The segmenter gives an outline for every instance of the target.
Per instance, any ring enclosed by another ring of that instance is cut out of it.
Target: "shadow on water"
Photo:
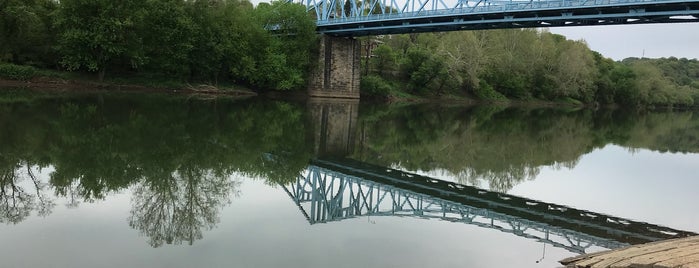
[[[310,101],[306,104],[264,100],[200,100],[179,96],[129,94],[125,95],[25,96],[3,92],[0,96],[0,223],[19,224],[34,213],[41,216],[49,215],[58,198],[64,198],[69,206],[78,206],[82,202],[94,202],[125,189],[131,189],[133,193],[129,225],[149,238],[149,245],[192,243],[218,224],[220,211],[237,195],[241,177],[263,180],[270,185],[290,185],[298,182],[299,174],[308,174],[312,158],[347,157],[366,164],[410,170],[440,170],[456,177],[459,183],[473,185],[488,184],[490,195],[505,192],[522,181],[535,179],[542,166],[573,167],[583,155],[609,144],[616,144],[631,149],[646,149],[664,152],[699,153],[699,120],[693,112],[635,113],[612,111],[507,108],[503,107],[381,106],[361,106],[356,102]],[[47,173],[47,179],[37,178],[41,172]]]

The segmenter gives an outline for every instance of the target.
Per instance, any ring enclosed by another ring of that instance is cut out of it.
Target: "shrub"
[[[486,101],[506,101],[507,99],[504,95],[494,89],[491,85],[486,82],[482,80],[481,80],[478,87],[477,87],[473,89],[473,93],[480,99]]]
[[[11,64],[4,63],[0,63],[0,78],[15,80],[29,80],[37,75],[37,71],[34,67],[28,66],[23,66]]]
[[[380,77],[375,75],[368,75],[370,76],[363,77],[360,86],[362,95],[363,94],[371,96],[388,96],[391,91],[392,91],[393,87],[391,84]]]

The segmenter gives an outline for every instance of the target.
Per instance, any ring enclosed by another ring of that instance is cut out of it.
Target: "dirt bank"
[[[138,92],[167,93],[190,94],[218,95],[237,96],[243,97],[246,96],[254,96],[258,94],[248,90],[226,89],[219,89],[213,86],[205,85],[193,86],[189,86],[185,88],[157,88],[138,85],[127,85],[70,80],[52,78],[40,77],[34,78],[28,81],[10,80],[0,78],[0,89],[7,88],[22,88],[34,91],[51,92],[68,92],[115,91]]]

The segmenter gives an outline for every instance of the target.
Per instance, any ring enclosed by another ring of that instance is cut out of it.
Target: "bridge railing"
[[[368,21],[375,21],[398,20],[408,17],[413,18],[424,17],[447,16],[459,14],[484,14],[523,11],[532,11],[559,10],[563,8],[567,8],[572,10],[582,8],[601,7],[639,6],[639,12],[643,12],[641,6],[651,4],[671,4],[693,2],[694,0],[586,0],[534,0],[528,1],[512,0],[508,1],[494,0],[462,1],[453,1],[449,3],[442,0],[406,0],[402,1],[390,0],[375,0],[362,2],[358,0],[307,0],[303,3],[308,10],[315,13],[318,25],[350,23]]]

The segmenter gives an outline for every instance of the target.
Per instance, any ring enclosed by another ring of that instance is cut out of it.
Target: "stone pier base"
[[[359,41],[353,38],[333,37],[323,35],[321,41],[318,58],[318,64],[315,69],[311,74],[308,92],[311,97],[340,98],[352,98],[356,99],[360,97],[359,91],[360,77],[360,46]]]

